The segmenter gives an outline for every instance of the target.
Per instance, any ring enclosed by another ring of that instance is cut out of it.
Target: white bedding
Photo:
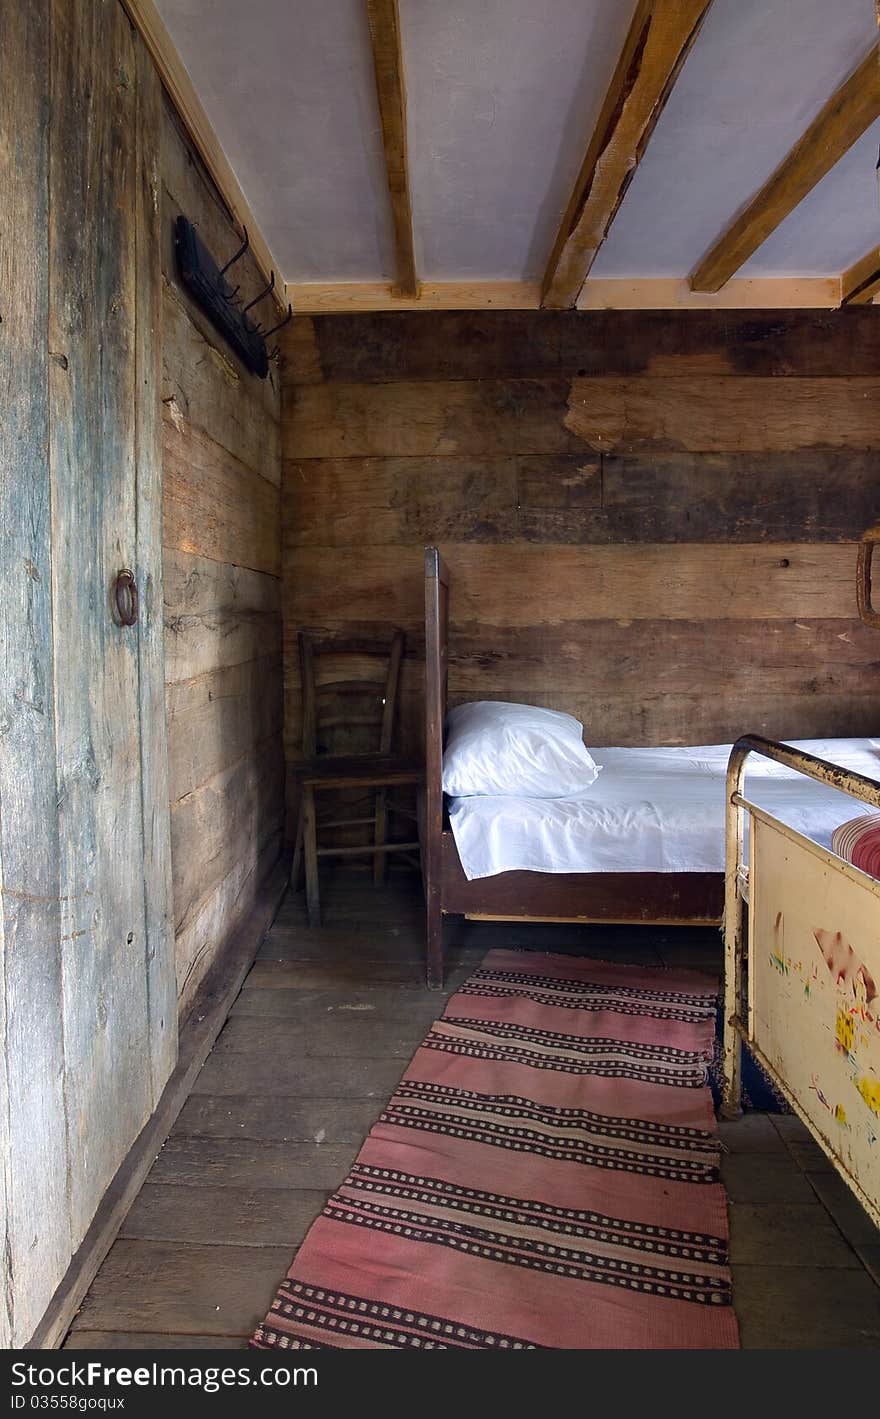
[[[725,776],[731,745],[689,747],[590,749],[601,770],[596,782],[578,798],[552,799],[483,796],[450,800],[451,825],[466,878],[475,879],[515,869],[555,873],[612,872],[712,872],[724,870]],[[747,763],[746,796],[821,845],[829,846],[833,828],[871,807],[754,754]],[[829,739],[789,741],[812,754],[880,780],[880,739]]]

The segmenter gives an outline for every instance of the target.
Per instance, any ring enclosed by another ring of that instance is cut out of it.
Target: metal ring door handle
[[[117,573],[114,586],[114,597],[117,614],[121,625],[131,627],[137,622],[139,613],[139,600],[137,584],[133,571],[127,567]]]

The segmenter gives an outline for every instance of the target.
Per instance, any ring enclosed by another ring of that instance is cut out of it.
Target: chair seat
[[[352,786],[377,787],[420,783],[424,775],[423,766],[416,762],[393,756],[359,754],[355,756],[329,755],[305,762],[295,763],[292,767],[295,776],[302,785],[342,788]]]

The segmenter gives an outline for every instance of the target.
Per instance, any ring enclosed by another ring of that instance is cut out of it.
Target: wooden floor
[[[721,944],[715,931],[460,924],[450,944],[447,991],[427,992],[423,978],[424,933],[420,894],[413,880],[398,877],[391,888],[375,889],[353,873],[325,890],[325,929],[316,933],[305,926],[302,898],[288,896],[182,1113],[82,1306],[66,1343],[73,1348],[245,1347],[309,1224],[340,1180],[448,993],[490,946],[528,944],[656,964],[691,964],[718,970]],[[730,1198],[735,1302],[746,1347],[848,1348],[880,1346],[880,1235],[800,1125],[787,1116],[750,1115],[723,1127],[724,1175]]]

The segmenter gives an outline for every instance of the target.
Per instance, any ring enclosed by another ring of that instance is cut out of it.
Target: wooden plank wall
[[[177,1031],[163,987],[172,970],[169,902],[162,897],[169,880],[155,876],[144,840],[144,823],[152,816],[141,780],[161,782],[165,851],[168,832],[165,767],[150,758],[157,726],[164,751],[164,724],[152,725],[151,712],[161,694],[161,661],[149,649],[161,636],[161,550],[158,521],[151,544],[149,522],[137,515],[159,497],[162,464],[150,459],[158,440],[158,392],[153,376],[160,273],[144,190],[155,181],[159,84],[152,67],[140,62],[140,40],[115,0],[54,0],[51,13],[48,320],[49,373],[49,457],[52,528],[51,562],[61,923],[68,1210],[73,1246],[82,1239],[104,1191],[149,1116],[176,1061]],[[120,627],[106,603],[119,566],[138,568],[142,611],[135,628]]]
[[[0,1333],[7,1345],[25,1346],[86,1233],[106,1188],[153,1110],[177,1059],[177,1028],[171,911],[164,696],[158,368],[160,273],[156,217],[160,81],[117,0],[36,0],[0,12],[0,48],[14,82],[5,86],[0,114],[0,181],[6,198],[0,214],[0,465],[9,485],[0,516],[0,946],[1,1112]],[[141,613],[135,626],[122,626],[112,611],[111,590],[120,567],[136,570]]]
[[[283,528],[287,756],[295,758],[300,738],[295,634],[299,626],[353,627],[393,620],[411,632],[404,698],[406,736],[416,744],[419,735],[423,544],[438,541],[453,575],[450,683],[452,701],[481,697],[528,700],[576,713],[592,745],[727,741],[747,730],[782,736],[869,734],[880,730],[880,638],[856,620],[854,540],[880,516],[880,311],[869,308],[839,312],[577,312],[401,313],[296,319],[285,343]]]
[[[15,480],[15,496],[2,495],[0,566],[0,662],[3,666],[0,744],[0,884],[3,910],[0,914],[0,1179],[2,1271],[0,1294],[0,1347],[24,1345],[72,1252],[68,1209],[62,995],[61,897],[57,800],[51,569],[52,537],[48,455],[48,215],[49,129],[48,74],[52,54],[48,4],[0,8],[0,50],[17,83],[0,85],[0,186],[6,198],[0,206],[0,285],[3,293],[0,343],[0,467]],[[26,1288],[17,1270],[30,1266],[32,1279]],[[36,1218],[56,1220],[53,1226],[35,1226]],[[35,821],[44,827],[38,838],[33,831]]]
[[[239,246],[237,234],[168,104],[162,130],[163,387],[165,643],[176,954],[181,1016],[186,1014],[197,987],[274,864],[280,851],[283,804],[280,590],[280,394],[274,365],[266,382],[249,374],[182,288],[176,270],[172,227],[179,212],[198,223],[200,236],[223,261]],[[265,285],[249,256],[230,271],[246,302]],[[275,323],[271,301],[253,311],[266,324]]]

